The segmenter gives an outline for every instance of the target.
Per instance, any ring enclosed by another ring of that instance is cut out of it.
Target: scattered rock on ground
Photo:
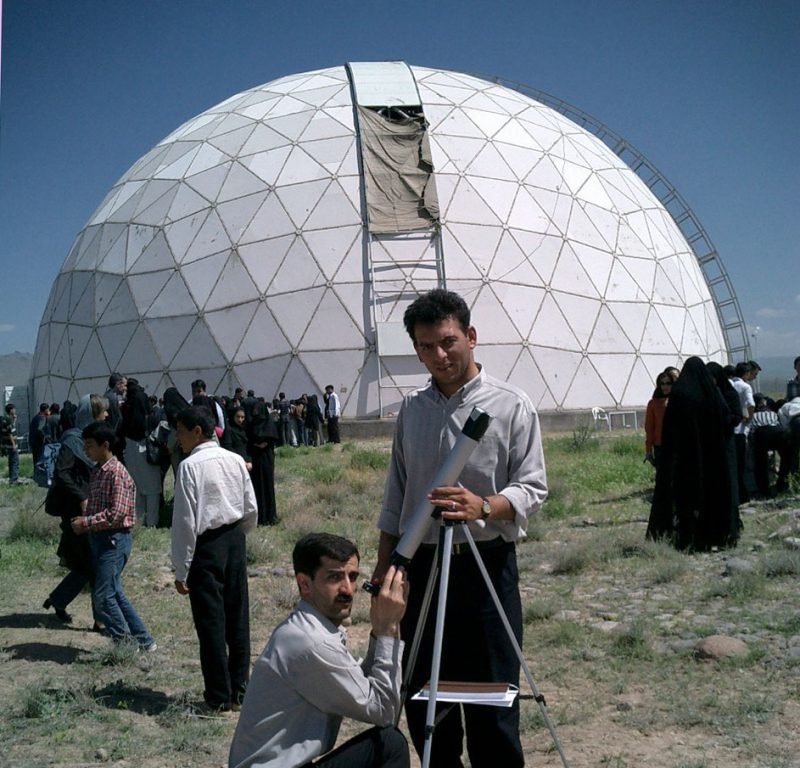
[[[718,660],[738,656],[746,655],[748,651],[747,644],[739,639],[723,635],[713,635],[704,638],[697,642],[694,647],[695,654],[697,658],[707,660]]]

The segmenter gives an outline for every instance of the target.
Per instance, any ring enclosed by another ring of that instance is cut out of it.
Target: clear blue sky
[[[0,353],[33,351],[38,325],[51,285],[75,237],[111,185],[148,149],[186,120],[234,94],[283,75],[360,60],[389,59],[510,79],[554,94],[606,123],[642,151],[680,191],[705,227],[725,263],[751,332],[758,326],[757,356],[800,355],[800,149],[800,3],[795,0],[593,1],[585,0],[485,2],[441,0],[304,2],[282,3],[260,0],[6,0],[2,4],[2,89],[0,93]]]

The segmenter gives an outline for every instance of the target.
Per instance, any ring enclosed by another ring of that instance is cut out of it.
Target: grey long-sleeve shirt
[[[357,661],[345,647],[345,633],[302,599],[289,617],[274,630],[266,647],[255,663],[230,751],[229,768],[297,768],[334,748],[342,718],[346,717],[380,726],[391,725],[399,708],[403,643],[395,637],[371,637],[369,651],[363,662]]]
[[[438,468],[450,452],[474,407],[479,407],[493,416],[487,432],[475,448],[458,481],[463,487],[480,496],[503,494],[516,512],[513,520],[490,521],[484,528],[470,523],[470,530],[476,541],[489,540],[501,536],[507,541],[514,541],[525,534],[529,517],[540,508],[546,497],[546,475],[538,416],[526,394],[517,388],[488,375],[481,369],[480,373],[449,398],[445,397],[433,383],[408,395],[405,399],[396,424],[390,465],[378,527],[390,535],[400,537],[412,519],[417,506],[431,490],[431,482]],[[438,523],[432,523],[424,542],[432,545],[437,542]],[[464,535],[458,528],[455,533],[456,542]]]

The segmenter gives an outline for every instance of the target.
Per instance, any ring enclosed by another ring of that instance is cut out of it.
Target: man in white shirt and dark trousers
[[[334,386],[329,384],[325,388],[325,393],[323,397],[325,406],[324,412],[324,416],[327,422],[328,442],[336,444],[340,442],[339,425],[339,421],[341,409],[339,399],[334,390]]]
[[[739,504],[746,503],[750,500],[745,481],[747,440],[747,435],[755,407],[753,392],[750,382],[754,379],[757,373],[750,362],[737,363],[735,370],[735,375],[729,379],[739,397],[742,414],[742,421],[734,427],[734,438],[736,450]]]
[[[405,611],[408,589],[403,569],[389,567],[378,593],[371,598],[370,620],[372,626],[367,657],[360,663],[347,651],[342,623],[349,617],[359,578],[359,549],[349,540],[328,533],[312,533],[303,537],[294,548],[293,563],[301,600],[288,618],[275,629],[264,651],[257,660],[230,750],[229,768],[408,768],[410,758],[405,738],[393,724],[400,706],[402,643],[400,639],[400,622]],[[333,750],[343,716],[375,725]]]
[[[180,594],[188,594],[200,647],[200,658],[205,687],[203,709],[211,713],[222,713],[239,709],[247,686],[250,661],[249,608],[246,561],[245,536],[257,524],[257,503],[248,471],[241,456],[222,448],[213,441],[214,427],[211,416],[205,408],[193,406],[182,410],[177,416],[176,437],[187,457],[181,463],[176,477],[172,529],[172,559],[175,570],[175,587]]]

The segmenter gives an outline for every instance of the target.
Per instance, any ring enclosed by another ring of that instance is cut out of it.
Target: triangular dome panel
[[[179,349],[172,362],[172,367],[189,369],[196,368],[206,368],[211,369],[227,366],[227,360],[214,340],[205,323],[199,318],[193,326],[189,334]],[[212,382],[207,381],[210,387]]]
[[[239,245],[238,254],[255,285],[259,295],[265,294],[274,279],[277,270],[284,259],[289,248],[298,237],[293,234],[247,245]]]
[[[147,313],[148,317],[162,317],[179,316],[185,314],[195,314],[198,309],[180,273],[175,270],[170,277],[163,289],[151,305]]]
[[[154,344],[159,362],[162,368],[167,369],[172,363],[174,358],[197,321],[196,315],[186,315],[178,317],[172,317],[146,320],[145,325]]]
[[[263,302],[259,302],[255,309],[254,314],[242,337],[241,343],[233,360],[237,365],[264,359],[272,360],[291,352],[291,348],[285,336],[276,323],[274,318],[269,310]]]
[[[552,347],[563,350],[581,351],[582,346],[571,330],[566,320],[560,311],[552,295],[548,292],[542,301],[539,311],[534,321],[530,334],[530,340],[537,346]]]
[[[204,308],[207,312],[225,307],[248,302],[258,296],[258,292],[238,254],[232,253],[214,289],[207,300]]]
[[[323,295],[326,289],[323,285],[306,290],[271,296],[267,298],[267,305],[294,350],[298,347]]]

